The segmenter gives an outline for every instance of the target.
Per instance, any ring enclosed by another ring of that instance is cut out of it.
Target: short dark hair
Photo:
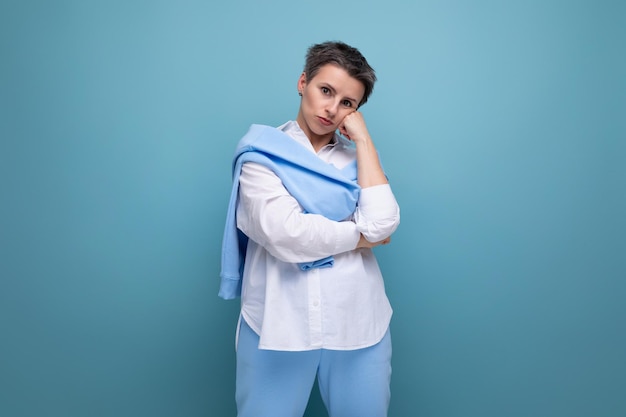
[[[327,64],[334,64],[345,70],[348,74],[361,82],[364,87],[364,95],[358,107],[366,103],[373,90],[374,84],[377,80],[374,69],[370,66],[365,58],[357,49],[342,42],[336,41],[329,41],[310,46],[307,52],[304,70],[307,80],[311,79],[317,74],[321,67]]]

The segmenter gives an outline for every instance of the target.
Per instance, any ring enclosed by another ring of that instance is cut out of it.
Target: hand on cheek
[[[365,140],[369,136],[363,115],[359,112],[355,110],[355,111],[347,115],[339,125],[339,129],[342,135],[355,143],[361,140]]]

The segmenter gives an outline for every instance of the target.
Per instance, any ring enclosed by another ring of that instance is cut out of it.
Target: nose
[[[326,109],[326,111],[329,117],[330,118],[334,117],[337,113],[339,104],[339,101],[331,101],[333,102],[329,103]]]

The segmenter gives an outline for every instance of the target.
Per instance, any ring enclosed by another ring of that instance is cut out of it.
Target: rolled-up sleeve
[[[321,215],[303,213],[302,208],[294,197],[290,195],[276,174],[262,165],[250,162],[243,165],[239,181],[239,198],[237,208],[237,227],[251,239],[262,246],[272,255],[282,261],[294,263],[309,262],[354,249],[359,241],[360,234],[355,223],[351,221],[333,221]]]
[[[354,218],[358,230],[369,242],[377,242],[387,238],[396,230],[400,222],[400,210],[397,202],[389,184],[383,184],[362,189],[357,209],[355,213]]]

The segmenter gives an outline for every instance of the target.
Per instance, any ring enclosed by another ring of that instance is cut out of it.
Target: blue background
[[[373,95],[363,110],[402,209],[402,223],[391,245],[377,249],[395,314],[392,324],[394,348],[391,416],[465,417],[626,416],[626,221],[626,2],[604,0],[544,1],[319,1],[307,4],[290,1],[1,1],[0,6],[0,245],[0,416],[234,416],[234,332],[238,303],[218,299],[219,248],[230,184],[230,163],[235,144],[251,123],[277,125],[297,116],[296,84],[308,45],[325,40],[343,40],[361,49],[380,76]],[[325,416],[318,394],[314,393],[306,416]]]

